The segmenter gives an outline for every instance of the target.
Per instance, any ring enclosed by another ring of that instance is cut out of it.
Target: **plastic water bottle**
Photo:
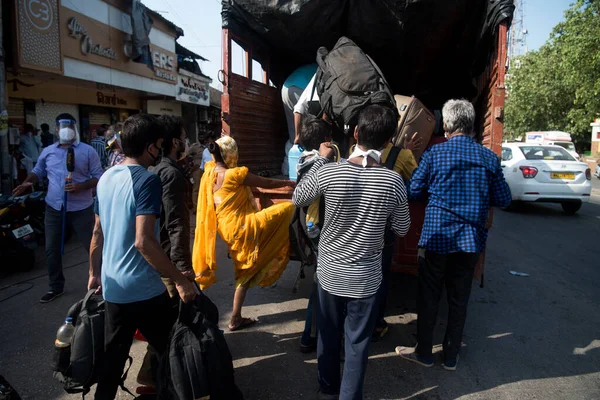
[[[55,346],[59,348],[70,347],[71,343],[74,332],[74,326],[72,322],[72,317],[67,317],[64,324],[60,327],[57,333],[57,337],[55,342]]]
[[[299,147],[296,143],[290,150],[288,154],[288,162],[289,176],[290,180],[297,181],[297,165],[300,157],[302,153]]]
[[[315,246],[318,246],[318,242],[320,234],[320,230],[318,226],[316,225],[315,225],[312,221],[307,223],[307,235],[311,240]]]

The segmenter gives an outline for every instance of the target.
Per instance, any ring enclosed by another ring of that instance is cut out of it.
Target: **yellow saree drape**
[[[201,182],[198,201],[196,231],[193,252],[193,265],[197,281],[203,289],[216,282],[215,271],[217,267],[215,246],[217,232],[227,244],[234,264],[235,279],[238,286],[247,284],[251,287],[256,285],[269,286],[276,282],[289,262],[289,225],[294,209],[293,203],[280,203],[257,212],[248,193],[248,188],[243,183],[249,170],[245,167],[230,168],[226,171],[222,187],[213,194],[213,189],[217,175],[214,162],[207,162]]]

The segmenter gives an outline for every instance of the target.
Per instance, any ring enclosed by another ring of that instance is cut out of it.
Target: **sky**
[[[221,38],[221,0],[141,0],[145,5],[152,9],[160,12],[167,19],[184,29],[184,36],[178,40],[181,45],[210,60],[200,64],[203,73],[213,79],[211,86],[222,89],[222,85],[218,81],[218,72],[222,67]],[[527,40],[527,49],[536,50],[546,41],[553,27],[563,19],[563,14],[573,0],[523,0],[524,4],[525,26],[529,33]],[[234,57],[234,71],[238,68]]]

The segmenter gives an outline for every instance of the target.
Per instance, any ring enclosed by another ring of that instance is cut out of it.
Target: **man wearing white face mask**
[[[65,278],[63,274],[61,249],[63,218],[63,207],[66,207],[66,223],[72,227],[85,249],[88,253],[94,224],[93,198],[92,192],[103,172],[100,159],[94,148],[80,141],[75,118],[69,114],[61,114],[56,119],[57,132],[59,137],[59,141],[43,149],[36,165],[25,181],[13,191],[13,195],[20,195],[31,189],[32,185],[46,177],[49,183],[46,199],[45,225],[46,245],[46,254],[49,276],[49,291],[41,298],[40,303],[48,303],[64,293]],[[65,182],[68,175],[67,166],[67,154],[69,148],[73,148],[74,158],[74,169],[71,183]],[[67,192],[67,200],[65,205],[65,192]]]

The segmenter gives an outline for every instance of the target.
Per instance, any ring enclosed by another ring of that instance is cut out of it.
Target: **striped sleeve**
[[[329,160],[325,158],[320,158],[314,162],[314,163],[310,170],[306,174],[297,185],[293,195],[292,201],[296,207],[304,207],[308,206],[318,197],[322,194],[322,188],[319,186],[318,173],[322,166],[326,164]]]
[[[398,203],[394,209],[391,218],[391,225],[392,229],[396,235],[402,237],[406,235],[410,227],[411,222],[407,200],[407,194],[404,185],[400,185],[397,191]]]

